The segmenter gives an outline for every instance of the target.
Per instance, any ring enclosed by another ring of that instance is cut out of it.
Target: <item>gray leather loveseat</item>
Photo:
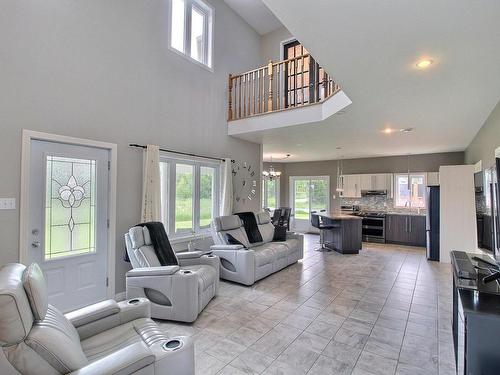
[[[303,235],[287,231],[286,241],[273,242],[274,227],[267,211],[256,214],[257,224],[263,240],[262,242],[250,244],[241,219],[236,215],[216,217],[212,224],[212,236],[215,244],[210,249],[221,259],[220,278],[247,285],[251,285],[257,281],[294,263],[303,258]],[[227,234],[229,234],[243,245],[235,245],[228,242]]]

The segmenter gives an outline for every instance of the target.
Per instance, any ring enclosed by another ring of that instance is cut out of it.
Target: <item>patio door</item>
[[[311,225],[311,211],[319,211],[324,210],[329,211],[329,190],[330,192],[329,176],[316,176],[310,177],[298,176],[290,177],[290,205],[292,209],[292,230],[300,232],[310,232],[315,230]]]

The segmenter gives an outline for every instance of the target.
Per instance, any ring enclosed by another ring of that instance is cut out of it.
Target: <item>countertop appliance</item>
[[[427,258],[428,260],[439,261],[440,255],[440,190],[439,186],[429,186],[426,193],[427,195],[426,199],[427,203],[426,228],[426,238]]]
[[[385,243],[385,222],[386,214],[382,212],[375,212],[363,211],[353,214],[357,216],[362,217],[362,235],[363,241],[368,242]]]

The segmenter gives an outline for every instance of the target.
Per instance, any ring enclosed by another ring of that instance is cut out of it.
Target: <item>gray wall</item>
[[[289,177],[294,176],[330,176],[330,205],[331,209],[338,209],[340,205],[340,201],[336,192],[337,164],[336,160],[328,161],[301,162],[293,163],[273,163],[274,168],[282,170],[283,174],[280,179],[280,200],[282,206],[289,206]],[[343,174],[378,173],[402,173],[407,172],[408,166],[408,156],[394,156],[392,157],[366,158],[343,160]],[[410,170],[416,172],[438,172],[441,165],[459,165],[464,163],[464,152],[447,153],[414,155],[410,156]],[[264,168],[268,168],[268,163],[264,163]]]
[[[168,0],[146,1],[129,0],[41,1],[2,1],[0,8],[0,176],[0,197],[15,197],[19,207],[21,139],[21,128],[118,143],[118,167],[116,292],[124,291],[124,274],[130,267],[121,260],[123,248],[123,233],[139,220],[142,170],[142,152],[128,147],[129,143],[153,143],[171,149],[215,156],[228,156],[260,166],[260,150],[259,145],[227,137],[226,106],[227,74],[257,67],[260,62],[260,37],[221,0],[207,0],[215,7],[214,26],[214,72],[203,69],[168,49]],[[0,212],[1,264],[18,261],[19,214],[19,209]],[[245,208],[258,209],[260,197]]]
[[[465,160],[467,164],[474,164],[481,160],[482,160],[483,168],[487,168],[493,165],[495,157],[495,149],[500,146],[500,101],[490,115],[471,143],[467,148],[465,152]]]
[[[270,61],[268,60],[278,61],[282,58],[280,57],[281,51],[281,42],[289,39],[293,37],[291,33],[284,27],[281,28],[266,34],[261,37],[261,55],[262,59],[261,63],[264,65]]]

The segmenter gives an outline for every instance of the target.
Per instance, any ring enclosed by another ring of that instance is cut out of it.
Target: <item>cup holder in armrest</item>
[[[171,339],[163,344],[162,346],[163,350],[168,351],[174,351],[179,349],[183,346],[183,342],[179,339]]]
[[[130,305],[136,305],[140,303],[141,302],[140,299],[134,298],[135,299],[131,299],[128,301],[126,302]]]
[[[193,272],[189,270],[181,270],[180,272],[183,274],[192,274]]]

